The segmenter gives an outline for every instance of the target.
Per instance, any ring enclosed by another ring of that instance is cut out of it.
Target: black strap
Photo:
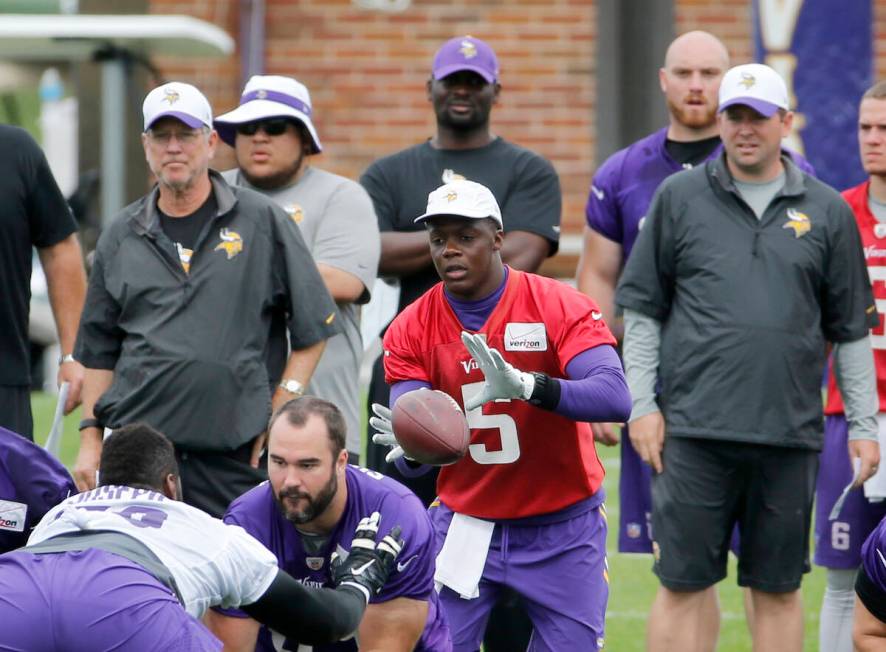
[[[545,374],[537,372],[532,372],[535,379],[535,384],[531,395],[528,401],[531,405],[547,410],[551,411],[555,410],[559,403],[561,391],[559,382],[555,379]]]
[[[317,645],[336,641],[346,637],[357,630],[366,607],[366,599],[360,591],[349,586],[343,586],[336,589],[318,588],[305,586],[282,570],[279,570],[271,585],[257,601],[240,608],[255,619],[287,637],[308,645]]]

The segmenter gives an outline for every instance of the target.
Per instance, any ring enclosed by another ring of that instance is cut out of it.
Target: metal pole
[[[118,51],[101,58],[102,81],[101,96],[101,196],[102,226],[107,228],[112,218],[124,205],[124,191],[126,179],[126,151],[125,117],[126,62],[123,52]]]

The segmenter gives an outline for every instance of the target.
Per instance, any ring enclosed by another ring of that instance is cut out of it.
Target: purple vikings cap
[[[489,83],[493,83],[498,80],[499,66],[495,52],[487,43],[471,36],[455,37],[447,42],[437,51],[434,57],[432,70],[434,79],[439,80],[456,72],[467,70],[477,73]]]

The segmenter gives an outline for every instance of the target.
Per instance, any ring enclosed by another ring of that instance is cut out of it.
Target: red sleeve
[[[577,355],[589,349],[602,345],[616,346],[617,342],[602,317],[602,313],[596,303],[585,295],[564,284],[555,291],[546,293],[544,310],[545,320],[550,328],[562,368],[564,372],[568,363]]]
[[[420,343],[409,337],[409,333],[422,332],[422,326],[414,317],[416,311],[407,309],[394,319],[385,334],[383,340],[383,361],[385,373],[385,381],[389,386],[398,381],[413,380],[431,382],[425,366]]]

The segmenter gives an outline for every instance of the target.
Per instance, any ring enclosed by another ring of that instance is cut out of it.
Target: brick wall
[[[561,177],[564,198],[563,234],[580,234],[586,193],[593,171],[595,136],[595,4],[593,0],[413,0],[407,11],[392,14],[360,9],[350,0],[266,0],[266,73],[295,76],[310,88],[315,106],[316,124],[327,151],[315,162],[326,169],[354,178],[377,157],[425,139],[433,132],[433,117],[424,92],[432,55],[440,43],[453,36],[469,33],[489,41],[500,55],[502,89],[501,102],[493,111],[493,129],[505,137],[533,149],[551,160]],[[736,63],[752,60],[751,0],[675,0],[675,33],[704,28],[725,40]],[[217,113],[234,107],[240,92],[239,52],[227,60],[193,63],[157,58],[156,63],[166,77],[193,82],[207,93]],[[215,23],[237,38],[239,3],[228,0],[150,0],[151,12],[187,14]],[[876,33],[886,35],[886,0],[876,0]],[[571,275],[575,257],[565,256],[545,269]],[[886,37],[877,41],[878,70],[886,77]],[[232,166],[230,150],[219,153],[218,167]]]
[[[592,0],[444,1],[415,0],[405,13],[387,14],[357,9],[350,0],[268,0],[266,7],[266,73],[293,75],[309,87],[315,107],[316,125],[326,148],[317,165],[355,179],[373,159],[428,138],[433,132],[433,115],[424,91],[434,51],[448,38],[467,33],[492,43],[501,61],[502,100],[493,110],[493,131],[551,159],[560,176],[564,195],[563,229],[580,231],[593,158],[594,134],[594,48],[595,14]],[[166,77],[192,81],[207,93],[217,113],[235,106],[239,92],[239,58],[234,56],[222,64],[181,65],[179,61],[156,60]],[[215,23],[237,37],[236,2],[152,0],[153,13],[186,13]]]

